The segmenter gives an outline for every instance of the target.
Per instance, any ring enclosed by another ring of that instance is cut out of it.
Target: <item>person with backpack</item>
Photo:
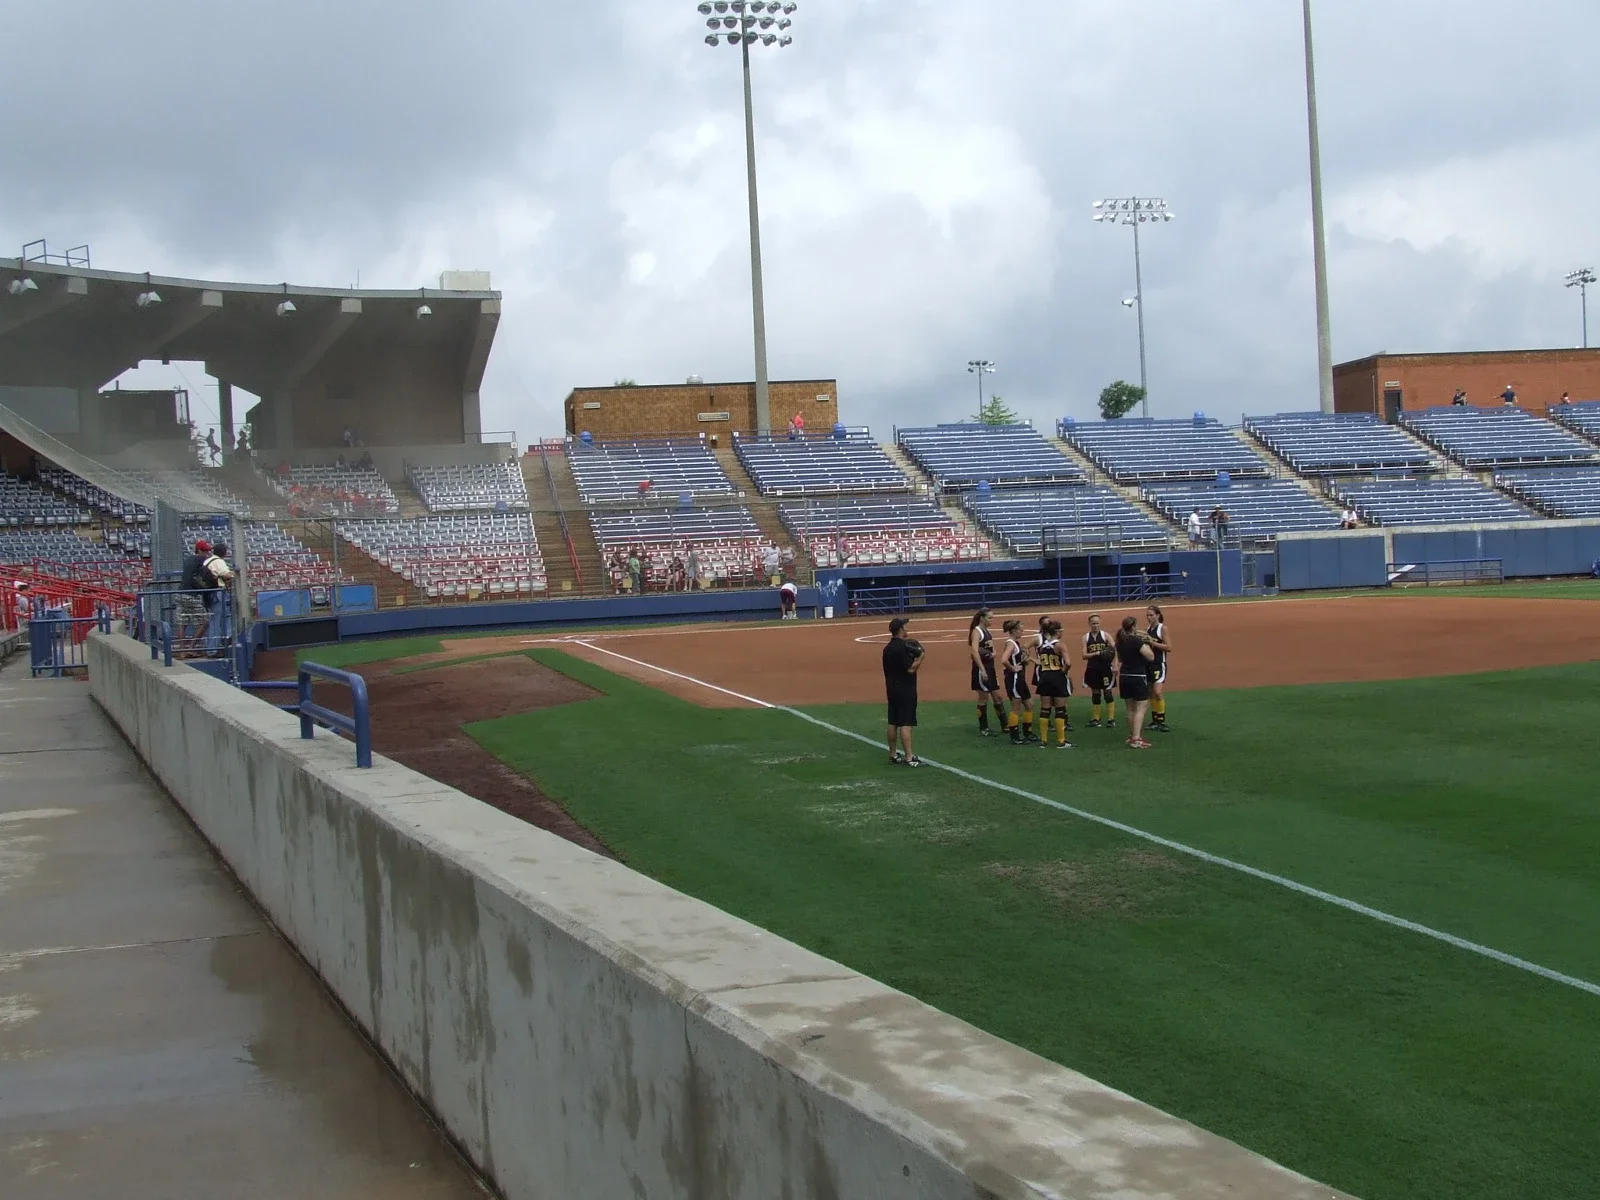
[[[228,546],[220,542],[212,546],[202,564],[199,578],[202,583],[209,617],[208,624],[207,651],[214,653],[220,652],[231,638],[231,606],[230,591],[235,576],[226,559]]]

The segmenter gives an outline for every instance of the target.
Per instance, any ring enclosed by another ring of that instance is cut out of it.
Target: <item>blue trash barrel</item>
[[[1219,470],[1216,475],[1215,487],[1219,489],[1227,489],[1231,487],[1231,472],[1226,470]]]
[[[1193,423],[1197,426],[1203,426],[1207,420],[1206,414],[1202,411],[1195,411],[1193,414]]]
[[[586,446],[593,446],[594,438],[591,431],[585,430],[580,434],[580,441]]]
[[[833,435],[836,440],[845,440],[847,437],[847,429],[843,422],[836,422],[833,427]]]
[[[693,497],[691,491],[683,491],[678,494],[678,501],[680,509],[688,509],[692,508],[693,502]]]

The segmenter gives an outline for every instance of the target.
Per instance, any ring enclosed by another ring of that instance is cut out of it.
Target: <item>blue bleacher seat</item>
[[[1592,441],[1600,442],[1600,400],[1582,400],[1563,405],[1554,405],[1547,411],[1550,418]]]
[[[904,492],[911,486],[908,480],[870,436],[868,429],[846,430],[840,425],[833,432],[793,439],[769,435],[734,435],[734,446],[740,460],[763,495],[805,495],[879,491]]]
[[[1600,461],[1600,455],[1595,446],[1552,422],[1518,407],[1484,408],[1469,406],[1442,406],[1401,414],[1402,424],[1467,467],[1546,463]]]
[[[590,442],[568,439],[568,460],[583,504],[638,500],[641,496],[641,484],[648,483],[652,493],[670,498],[687,491],[697,498],[733,496],[735,488],[704,440],[659,439],[628,442]]]
[[[1173,532],[1112,488],[1097,486],[1031,489],[997,489],[985,496],[972,491],[964,497],[964,508],[999,540],[1019,555],[1040,554],[1045,528],[1051,529],[1060,543],[1094,547],[1167,546]]]
[[[760,540],[761,531],[749,509],[741,505],[684,510],[679,508],[591,512],[590,517],[596,541],[601,548],[639,544],[685,544],[722,540]]]
[[[1121,418],[1107,421],[1077,422],[1064,420],[1057,426],[1061,437],[1086,455],[1117,482],[1129,483],[1166,479],[1214,479],[1220,470],[1237,479],[1271,477],[1271,465],[1230,433],[1221,423],[1198,415],[1192,419]]]
[[[1074,485],[1086,482],[1077,466],[1029,425],[990,426],[978,423],[960,423],[898,430],[898,442],[911,457],[943,489],[964,489],[985,481],[995,486],[1015,486],[1049,484]]]
[[[1245,417],[1244,428],[1303,475],[1360,474],[1399,470],[1415,473],[1439,470],[1441,465],[1436,456],[1397,427],[1387,424],[1371,413],[1329,414],[1311,412]]]
[[[1335,494],[1348,503],[1366,520],[1380,525],[1451,524],[1525,520],[1537,519],[1537,514],[1492,488],[1470,479],[1401,479],[1348,483],[1336,487]]]
[[[407,463],[408,478],[430,512],[441,513],[496,510],[527,512],[530,506],[521,469],[516,463],[456,465],[432,465]],[[399,511],[397,501],[391,511]]]
[[[1600,518],[1600,465],[1569,467],[1513,468],[1497,471],[1496,484],[1553,517],[1562,518]]]
[[[991,544],[951,518],[947,512],[930,500],[906,494],[895,496],[825,499],[779,506],[780,520],[807,549],[819,567],[885,562],[933,562],[988,558]]]
[[[1308,493],[1295,481],[1281,480],[1238,484],[1225,490],[1190,484],[1172,483],[1148,484],[1142,490],[1145,499],[1179,525],[1184,525],[1192,511],[1198,510],[1209,536],[1209,515],[1219,503],[1228,515],[1227,539],[1268,539],[1286,532],[1330,530],[1340,528],[1340,515]]]

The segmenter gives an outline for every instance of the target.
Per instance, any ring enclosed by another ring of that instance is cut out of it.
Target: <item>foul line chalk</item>
[[[926,758],[922,762],[978,785],[1000,791],[1122,833],[1215,866],[1225,868],[1400,929],[1433,939],[1458,949],[1599,997],[1600,985],[1296,881],[1032,792]],[[836,734],[882,750],[884,743],[835,725],[797,709],[764,701],[582,640],[579,644],[599,653],[744,701],[760,708],[783,712]]]

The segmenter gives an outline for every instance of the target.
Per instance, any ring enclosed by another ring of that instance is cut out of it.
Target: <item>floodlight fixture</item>
[[[136,297],[136,303],[138,307],[145,308],[161,303],[162,299],[158,292],[152,289],[140,292]]]
[[[740,49],[743,69],[748,198],[751,256],[751,282],[755,362],[755,411],[757,432],[771,432],[770,389],[768,375],[763,283],[760,248],[759,215],[750,59],[751,45],[783,48],[793,44],[793,37],[788,32],[798,5],[791,0],[700,0],[696,10],[706,18],[707,33],[703,39],[708,46],[723,44]]]
[[[292,301],[286,299],[278,304],[275,309],[276,315],[280,317],[284,317],[297,311],[296,307]]]
[[[1124,225],[1132,227],[1133,232],[1136,284],[1134,297],[1122,301],[1123,306],[1136,309],[1138,317],[1140,372],[1140,388],[1145,393],[1141,413],[1148,417],[1148,392],[1142,282],[1142,260],[1139,233],[1141,224],[1170,222],[1174,216],[1163,198],[1133,196],[1124,198],[1107,198],[1093,202],[1093,220],[1108,228]]]
[[[977,380],[979,403],[978,412],[981,418],[984,404],[983,379],[986,374],[994,373],[997,369],[997,365],[991,360],[968,360],[967,368],[969,372],[975,374]]]
[[[1565,278],[1565,288],[1579,288],[1582,313],[1582,347],[1588,349],[1587,312],[1587,287],[1597,282],[1597,276],[1593,269],[1585,267],[1569,273]]]
[[[20,296],[30,292],[35,292],[39,290],[36,282],[29,275],[10,280],[8,287],[9,293],[14,296]]]

